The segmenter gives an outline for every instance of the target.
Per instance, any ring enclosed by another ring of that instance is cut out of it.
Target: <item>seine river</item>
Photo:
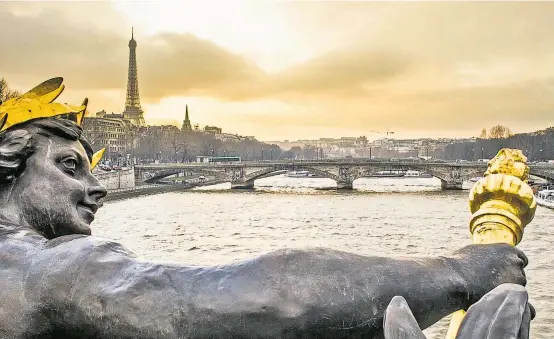
[[[292,178],[277,176],[256,181],[256,189],[252,191],[229,191],[230,185],[221,185],[189,191],[148,196],[106,203],[98,213],[93,228],[93,234],[119,241],[146,259],[198,265],[222,264],[249,258],[280,248],[324,247],[364,254],[389,256],[402,255],[444,255],[470,243],[468,228],[470,214],[468,210],[468,191],[441,191],[439,179],[412,178],[408,179],[359,179],[354,183],[355,191],[347,193],[317,189],[334,186],[334,181],[328,179]],[[552,265],[554,258],[554,211],[538,206],[535,218],[527,228],[520,248],[525,251],[530,261],[527,272],[531,302],[537,310],[537,316],[531,325],[531,339],[551,338],[554,331],[554,275]],[[425,331],[429,338],[444,338],[448,321],[444,320]]]

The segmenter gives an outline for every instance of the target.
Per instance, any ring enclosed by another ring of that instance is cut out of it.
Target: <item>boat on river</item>
[[[372,177],[383,177],[387,178],[398,177],[404,177],[406,172],[405,171],[397,170],[382,170],[384,171],[379,171],[369,176]]]
[[[314,177],[314,174],[313,174],[308,171],[304,170],[299,170],[301,171],[288,171],[285,175],[286,177],[299,178],[310,177]]]
[[[554,189],[549,189],[547,190],[542,190],[537,192],[536,195],[536,200],[538,205],[553,209],[554,209]]]
[[[434,177],[430,174],[425,172],[421,172],[413,170],[408,170],[407,172],[406,170],[404,177],[409,178],[431,178]]]

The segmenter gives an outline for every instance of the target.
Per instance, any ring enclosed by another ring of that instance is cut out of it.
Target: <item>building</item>
[[[132,30],[132,36],[129,42],[129,59],[128,74],[127,91],[125,107],[123,114],[124,118],[129,120],[134,126],[139,127],[145,126],[145,122],[142,109],[141,109],[139,93],[137,68],[136,53],[137,42],[134,39],[134,35]]]
[[[207,133],[211,134],[215,136],[217,134],[221,134],[223,129],[215,126],[205,126],[204,128],[204,132]]]
[[[131,123],[127,120],[121,118],[121,114],[108,114],[104,111],[100,111],[96,117],[85,117],[83,123],[83,133],[85,137],[89,142],[94,150],[98,150],[102,148],[107,148],[103,159],[122,165],[130,155],[135,142],[133,131],[134,129]]]
[[[191,131],[192,129],[191,123],[189,118],[188,105],[186,105],[185,119],[183,122],[181,130],[184,131]]]
[[[156,125],[152,126],[148,126],[141,129],[144,133],[151,133],[149,134],[156,133],[165,136],[175,135],[179,135],[181,134],[181,130],[176,126],[172,125]]]
[[[108,113],[104,110],[97,112],[95,115],[96,118],[100,118],[117,119],[124,119],[124,116],[121,112],[120,114],[114,113]]]
[[[246,138],[240,136],[236,134],[222,133],[219,133],[214,135],[214,136],[217,140],[226,141],[234,141],[238,142]]]

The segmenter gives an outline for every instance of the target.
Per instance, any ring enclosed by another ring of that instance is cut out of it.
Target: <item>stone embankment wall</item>
[[[100,173],[96,173],[95,176],[108,191],[118,189],[135,187],[135,178],[134,169],[130,169],[128,170],[114,171],[110,172]]]
[[[188,188],[187,186],[181,184],[161,185],[155,184],[157,185],[147,185],[137,186],[133,188],[125,188],[112,190],[108,191],[107,195],[104,199],[104,201],[110,201],[123,199],[132,198],[145,195],[157,194],[184,190]]]

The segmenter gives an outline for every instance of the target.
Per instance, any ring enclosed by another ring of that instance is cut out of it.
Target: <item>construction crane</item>
[[[389,133],[390,134],[394,134],[394,132],[387,129],[385,132],[379,131],[368,131],[371,133],[382,134],[386,134],[386,139],[388,140]]]
[[[385,134],[386,135],[385,142],[381,141],[381,147],[386,146],[387,149],[390,149],[389,136],[389,135],[394,134],[394,132],[387,129],[385,132],[379,131],[369,131],[369,133],[381,134]],[[370,159],[372,159],[372,148],[370,145],[369,149]]]

